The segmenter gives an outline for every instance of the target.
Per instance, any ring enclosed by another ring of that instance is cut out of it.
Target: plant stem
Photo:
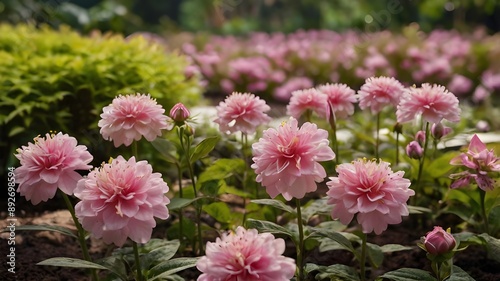
[[[399,139],[400,133],[398,132],[400,131],[396,132],[396,149],[395,164],[396,166],[399,165]]]
[[[71,215],[78,232],[78,240],[85,260],[91,262],[92,262],[92,260],[89,254],[85,239],[85,231],[84,231],[75,214],[75,211],[72,204],[71,203],[69,198],[65,193],[61,191],[62,196]],[[95,269],[91,269],[91,276],[93,281],[97,281],[98,277]]]
[[[302,281],[303,279],[303,260],[304,240],[303,223],[301,213],[301,204],[300,199],[296,198],[297,212],[297,217],[299,236],[299,242],[297,246],[296,244],[297,258],[297,267],[298,271],[297,272],[296,281]]]
[[[182,244],[184,239],[183,230],[183,217],[182,208],[179,208],[179,238],[181,242]],[[183,198],[182,181],[182,172],[181,165],[178,163],[176,163],[176,166],[178,171],[179,191],[179,198]]]
[[[144,279],[142,272],[139,255],[139,252],[137,244],[135,241],[132,241],[133,249],[134,253],[134,257],[136,265],[137,280],[139,281],[143,281]]]
[[[417,203],[416,199],[419,192],[422,192],[421,179],[424,166],[424,162],[426,155],[428,145],[429,127],[429,122],[426,122],[425,134],[425,138],[423,150],[423,153],[419,163],[419,166],[416,189],[417,189],[414,196],[413,197],[414,202],[413,205],[416,205]]]
[[[380,117],[381,113],[380,112],[377,114],[376,123],[376,136],[375,153],[375,157],[378,162],[379,160],[379,144],[380,140],[379,139],[380,121]]]
[[[489,234],[489,220],[487,212],[486,213],[485,198],[486,192],[483,190],[479,188],[481,204],[482,218],[483,216],[484,229],[487,234]]]
[[[364,232],[361,237],[362,238],[361,253],[360,262],[359,260],[360,266],[360,273],[361,281],[365,281],[366,279],[366,270],[365,265],[366,261],[367,243],[367,236]]]
[[[332,129],[332,138],[334,151],[336,159],[335,159],[337,164],[340,164],[340,162],[337,137],[336,120],[334,112],[333,112],[331,108],[331,112],[332,111],[329,117],[329,122]]]

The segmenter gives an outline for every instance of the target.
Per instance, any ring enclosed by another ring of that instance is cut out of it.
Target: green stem
[[[395,164],[396,166],[399,165],[399,139],[400,133],[398,132],[396,132],[396,149]]]
[[[417,204],[417,194],[418,194],[423,191],[422,190],[422,186],[421,179],[424,166],[424,161],[425,161],[428,144],[429,133],[429,122],[426,122],[425,135],[425,139],[424,144],[422,157],[420,158],[418,174],[417,179],[417,183],[416,187],[415,194],[413,197],[414,202],[413,206]]]
[[[380,117],[381,113],[380,112],[377,114],[376,123],[376,136],[375,153],[375,157],[378,162],[379,160],[379,144],[380,140],[379,140],[380,122]]]
[[[182,208],[179,208],[179,238],[181,242],[182,243],[184,239],[183,230],[183,215]],[[178,171],[179,191],[179,198],[183,198],[182,181],[182,171],[181,167],[179,163],[176,163],[176,166]]]
[[[134,141],[132,144],[132,156],[135,156],[137,162],[138,160],[138,146],[137,141]]]
[[[336,120],[334,112],[333,112],[331,108],[331,112],[332,111],[329,117],[329,122],[332,129],[332,139],[334,147],[334,153],[335,151],[336,160],[335,158],[337,164],[340,164],[340,158],[339,154],[337,137]]]
[[[134,257],[136,266],[137,280],[139,281],[143,281],[144,279],[142,272],[139,255],[139,252],[137,244],[135,241],[132,241],[133,249],[134,253]]]
[[[300,199],[296,198],[297,212],[297,217],[299,236],[299,242],[297,246],[296,244],[297,258],[297,276],[296,281],[302,281],[303,279],[303,258],[304,252],[303,254],[304,246],[304,237],[303,224],[301,212],[301,204]]]
[[[71,215],[78,232],[78,240],[85,260],[91,262],[92,262],[92,260],[88,251],[88,250],[85,239],[85,231],[84,231],[75,214],[75,211],[71,202],[69,198],[65,193],[61,191],[62,196]],[[95,269],[91,269],[91,276],[93,281],[97,281],[98,277]]]
[[[486,211],[485,201],[486,199],[485,197],[486,193],[485,191],[479,188],[481,204],[481,209],[483,220],[484,225],[484,229],[487,234],[489,234],[489,220],[488,215]]]
[[[365,263],[366,265],[367,246],[367,236],[364,232],[361,237],[362,238],[361,253],[360,262],[359,260],[360,266],[360,273],[361,281],[365,281],[366,279],[366,270]]]

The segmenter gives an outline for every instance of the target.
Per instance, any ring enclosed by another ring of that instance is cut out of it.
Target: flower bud
[[[415,136],[415,140],[417,141],[420,146],[423,146],[425,141],[426,135],[424,131],[421,130],[417,132]]]
[[[476,129],[481,132],[488,132],[490,130],[490,126],[488,122],[484,120],[479,120],[481,121],[478,121],[476,125]]]
[[[190,117],[190,113],[188,109],[181,103],[178,103],[174,105],[170,111],[170,116],[175,122],[180,123],[184,122],[184,121]]]
[[[397,133],[402,134],[403,125],[401,123],[397,122],[394,126],[393,128],[393,132]]]
[[[434,139],[439,140],[444,136],[445,136],[451,132],[453,130],[449,127],[444,126],[442,123],[434,123],[431,128],[431,133],[434,138]]]
[[[433,231],[430,232],[425,236],[423,244],[426,251],[430,254],[435,256],[440,255],[446,254],[450,252],[454,249],[456,245],[456,240],[450,232],[449,228],[446,232],[441,226],[435,226]]]
[[[422,158],[423,154],[423,150],[419,143],[416,141],[411,141],[406,147],[406,152],[409,157],[414,159],[418,159]]]

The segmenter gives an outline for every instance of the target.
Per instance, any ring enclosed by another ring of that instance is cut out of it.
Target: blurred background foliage
[[[418,23],[423,31],[428,32],[434,28],[455,29],[462,31],[469,31],[479,26],[486,26],[491,33],[500,31],[500,1],[494,0],[388,0],[380,1],[360,0],[356,1],[348,0],[254,0],[250,1],[238,0],[171,0],[165,1],[139,0],[1,0],[0,5],[0,21],[12,23],[26,22],[47,23],[55,27],[65,24],[84,33],[88,33],[95,29],[122,33],[126,35],[139,31],[148,31],[162,34],[181,31],[202,31],[220,34],[243,34],[254,31],[280,32],[292,32],[298,29],[332,29],[338,31],[349,29],[357,29],[363,31],[379,31],[383,29],[396,30],[411,23]]]

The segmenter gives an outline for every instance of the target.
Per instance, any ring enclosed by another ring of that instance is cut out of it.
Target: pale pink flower
[[[308,110],[315,113],[322,118],[328,118],[329,114],[328,100],[326,95],[322,94],[321,92],[314,88],[299,90],[293,92],[288,105],[287,106],[287,114],[298,119]]]
[[[329,188],[327,192],[328,198],[328,204],[334,205],[331,213],[332,219],[339,219],[343,224],[348,225],[353,219],[355,214],[357,214],[357,221],[362,227],[364,233],[369,233],[373,231],[377,234],[379,234],[386,230],[389,224],[399,224],[402,220],[402,216],[408,216],[409,212],[406,203],[410,196],[415,194],[414,190],[408,189],[411,183],[410,180],[403,178],[404,172],[400,171],[394,173],[389,166],[388,162],[380,161],[380,163],[363,159],[359,159],[350,163],[339,164],[336,169],[338,176],[329,178],[332,180],[326,183]]]
[[[129,146],[134,140],[138,141],[144,136],[148,141],[152,141],[162,134],[161,130],[166,129],[170,130],[173,126],[172,122],[167,122],[169,118],[164,115],[165,110],[153,99],[149,95],[141,94],[118,96],[113,100],[111,104],[103,108],[103,113],[100,115],[102,119],[98,121],[98,126],[101,127],[100,132],[105,140],[113,140],[115,148],[121,145]]]
[[[460,113],[459,102],[456,96],[450,92],[447,91],[445,87],[440,85],[424,83],[420,88],[411,87],[402,97],[401,101],[397,107],[396,115],[398,123],[403,123],[411,121],[415,119],[417,115],[421,115],[424,120],[431,123],[438,123],[445,119],[451,122],[456,122],[460,121]]]
[[[254,133],[258,126],[268,123],[271,119],[265,112],[269,111],[270,109],[266,102],[253,94],[234,92],[216,107],[218,118],[214,122],[218,124],[221,131],[225,133],[233,133],[239,131],[248,134]]]
[[[250,229],[246,230],[240,226],[234,232],[222,234],[222,238],[216,238],[216,242],[208,242],[206,248],[206,256],[201,257],[196,264],[197,268],[203,273],[196,279],[199,281],[217,281],[221,280],[230,281],[289,281],[294,275],[296,267],[293,259],[283,256],[285,249],[285,241],[280,238],[275,238],[271,233],[263,233],[259,234],[256,229]]]
[[[354,103],[358,102],[354,90],[344,84],[335,83],[337,84],[330,84],[320,85],[317,89],[322,93],[327,95],[328,104],[330,108],[335,115],[336,118],[346,118],[354,113]]]
[[[170,216],[166,206],[170,201],[165,195],[169,190],[168,185],[164,182],[160,173],[153,173],[151,165],[146,161],[136,162],[135,157],[125,160],[121,155],[109,162],[91,171],[87,177],[79,181],[74,195],[81,200],[75,207],[76,216],[84,228],[97,238],[102,238],[105,243],[113,243],[117,246],[122,246],[128,237],[138,243],[146,243],[151,239],[152,229],[156,226],[155,218],[166,219]]]
[[[470,180],[474,179],[479,187],[480,188],[486,191],[494,189],[494,181],[487,173],[494,172],[500,172],[500,158],[496,156],[493,149],[488,150],[485,144],[481,141],[477,135],[474,135],[471,140],[467,152],[462,153],[451,160],[449,164],[454,165],[465,166],[469,170],[463,172],[450,175],[450,178],[455,179],[450,188],[458,188],[466,186],[470,183]]]
[[[266,187],[267,193],[273,198],[281,193],[286,200],[290,200],[293,198],[303,198],[306,193],[317,190],[316,182],[321,182],[327,176],[323,166],[317,162],[331,160],[335,158],[335,154],[329,146],[328,133],[326,130],[320,129],[314,124],[306,122],[298,129],[298,121],[292,117],[287,122],[283,122],[277,129],[271,128],[264,131],[263,136],[258,142],[252,145],[253,151],[253,159],[254,163],[251,167],[255,170],[257,176],[256,180]]]
[[[392,77],[371,77],[367,79],[358,92],[359,105],[362,110],[370,108],[372,113],[376,114],[383,110],[384,107],[389,106],[397,106],[404,91],[404,86],[398,81]]]
[[[273,95],[274,98],[278,100],[283,101],[289,102],[289,101],[291,97],[291,93],[297,90],[309,88],[313,86],[313,82],[310,78],[306,77],[292,77],[280,86],[275,89]]]
[[[28,146],[22,146],[14,156],[20,160],[20,166],[15,169],[16,182],[19,184],[17,191],[29,201],[35,205],[42,201],[46,201],[54,197],[58,187],[63,192],[69,195],[72,195],[77,183],[82,177],[76,170],[88,170],[93,166],[89,165],[93,158],[84,145],[77,145],[77,139],[66,134],[59,133],[57,134],[46,134],[45,138],[39,136],[34,139],[34,143],[28,143]]]

